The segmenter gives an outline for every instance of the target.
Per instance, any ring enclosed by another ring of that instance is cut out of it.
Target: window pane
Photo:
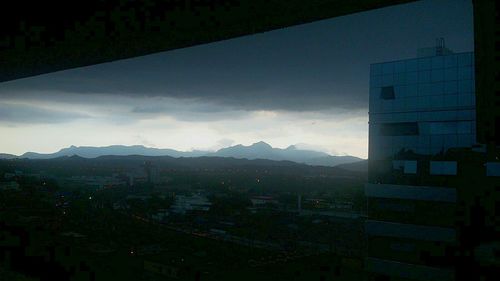
[[[431,72],[431,82],[438,82],[443,81],[444,77],[444,73],[443,69],[433,69]]]
[[[429,71],[419,71],[418,74],[418,82],[421,83],[427,83],[431,81],[431,72]]]
[[[469,53],[458,54],[458,65],[461,66],[470,66],[472,63],[472,55],[473,54]]]
[[[381,124],[380,130],[380,134],[386,136],[392,136],[413,135],[418,135],[418,123],[416,122],[403,122],[401,123],[389,123]]]
[[[456,67],[457,65],[457,56],[455,55],[450,55],[445,57],[445,61],[444,66],[447,67]]]
[[[457,173],[457,162],[453,161],[430,161],[430,174],[433,175],[456,175]]]
[[[455,122],[433,122],[429,124],[429,128],[430,134],[436,135],[439,134],[456,134],[457,130],[457,123]]]
[[[384,63],[382,66],[382,73],[385,74],[392,74],[394,71],[394,63],[392,62],[388,63]]]
[[[429,58],[422,58],[418,59],[418,69],[421,70],[430,70],[431,68],[431,59]]]
[[[410,60],[407,60],[406,63],[406,70],[407,72],[416,71],[418,70],[418,59],[414,59]]]
[[[444,79],[448,81],[452,81],[457,80],[457,68],[448,68],[444,70]]]
[[[468,134],[472,133],[472,122],[470,121],[461,121],[463,122],[458,122],[457,127],[457,133],[460,134]]]
[[[406,72],[405,71],[405,62],[403,61],[399,61],[395,63],[395,67],[394,71],[398,73]]]
[[[395,99],[394,87],[392,86],[388,86],[386,87],[382,87],[381,89],[380,98],[385,100],[394,99]]]
[[[383,75],[382,78],[382,85],[385,86],[393,85],[394,83],[393,75],[391,74],[387,74],[389,75]]]
[[[446,82],[445,84],[444,93],[447,94],[453,94],[458,92],[458,90],[457,81],[452,81],[450,82]]]
[[[404,161],[404,173],[407,174],[416,174],[417,172],[417,161]]]
[[[468,80],[472,79],[472,68],[470,67],[462,67],[458,68],[458,79],[463,80]]]

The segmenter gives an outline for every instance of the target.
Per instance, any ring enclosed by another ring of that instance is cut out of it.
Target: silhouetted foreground
[[[0,223],[1,243],[0,276],[6,280],[358,280],[364,277],[361,259],[363,251],[362,216],[364,206],[362,186],[366,179],[366,174],[337,168],[308,166],[285,161],[247,160],[224,158],[182,158],[130,156],[106,156],[93,159],[68,157],[46,160],[13,159],[0,161]]]

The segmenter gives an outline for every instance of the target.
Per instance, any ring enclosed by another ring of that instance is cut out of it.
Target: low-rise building
[[[8,181],[6,182],[0,182],[0,190],[20,190],[19,188],[19,184],[15,181]]]
[[[197,211],[205,211],[203,212],[209,211],[212,204],[207,197],[201,195],[197,195],[187,196],[179,195],[175,197],[175,203],[171,206],[170,210],[175,213],[181,214],[185,214],[186,212]]]

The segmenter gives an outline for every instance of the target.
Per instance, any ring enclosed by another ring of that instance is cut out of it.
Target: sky
[[[290,145],[327,152],[333,155],[350,155],[366,158],[368,151],[368,103],[369,65],[373,63],[417,57],[417,48],[434,46],[436,37],[444,37],[447,47],[456,52],[473,51],[473,26],[472,5],[470,0],[426,0],[408,4],[399,5],[223,41],[102,64],[68,70],[0,83],[0,152],[18,154],[30,151],[49,153],[71,145],[81,146],[134,145],[182,150],[214,150],[236,144],[248,145],[262,140],[275,147],[285,148]]]

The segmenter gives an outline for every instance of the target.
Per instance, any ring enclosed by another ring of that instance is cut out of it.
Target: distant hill
[[[368,160],[363,160],[357,162],[351,163],[342,164],[335,167],[340,168],[348,171],[359,172],[367,173],[368,171]]]
[[[48,154],[44,154],[33,152],[27,152],[20,156],[20,158],[39,159],[50,159],[59,157],[77,155],[86,158],[95,158],[100,156],[109,155],[124,156],[131,155],[154,156],[188,157],[196,157],[201,156],[207,153],[202,151],[184,152],[168,149],[149,148],[141,145],[128,146],[120,145],[111,145],[113,146],[99,147],[82,146],[78,147],[74,146],[64,148],[57,152]]]
[[[13,159],[18,157],[15,155],[3,153],[0,153],[0,159]]]
[[[321,175],[343,179],[359,179],[364,178],[365,174],[346,170],[335,167],[317,166],[312,166],[289,161],[279,161],[263,159],[256,159],[252,160],[244,159],[238,159],[230,157],[211,157],[207,156],[197,157],[184,157],[176,158],[168,156],[148,156],[133,155],[129,156],[102,156],[94,158],[85,158],[78,156],[66,156],[49,159],[30,159],[26,158],[8,159],[0,159],[0,171],[10,171],[19,170],[29,173],[36,173],[42,171],[47,174],[58,176],[73,176],[78,175],[99,176],[112,175],[112,173],[142,170],[145,162],[150,162],[152,166],[160,169],[180,172],[184,171],[199,172],[212,172],[226,173],[229,169],[233,172],[254,173],[265,173],[269,175],[284,174],[293,176],[304,175],[312,176],[317,175]]]
[[[197,151],[184,152],[171,149],[148,148],[141,145],[128,146],[120,145],[115,145],[103,147],[75,146],[64,148],[59,151],[54,153],[44,154],[33,152],[27,152],[20,156],[5,154],[1,154],[0,159],[24,158],[35,159],[51,159],[60,157],[76,155],[85,158],[94,158],[107,155],[120,156],[138,155],[143,156],[168,156],[176,158],[183,157],[199,157],[203,156],[218,157],[230,157],[240,159],[247,159],[251,160],[258,159],[263,159],[279,161],[291,161],[311,165],[332,167],[341,164],[357,162],[363,159],[352,156],[333,156],[323,152],[299,149],[292,145],[285,149],[275,148],[266,143],[261,141],[248,146],[239,145],[223,148],[215,152]]]
[[[333,156],[323,152],[308,150],[301,150],[292,145],[285,149],[275,148],[266,143],[261,141],[262,142],[255,143],[249,146],[238,145],[221,149],[211,155],[216,156],[250,159],[254,159],[285,160],[311,165],[324,166],[328,166],[332,167],[341,164],[360,161],[363,159],[352,156]]]

